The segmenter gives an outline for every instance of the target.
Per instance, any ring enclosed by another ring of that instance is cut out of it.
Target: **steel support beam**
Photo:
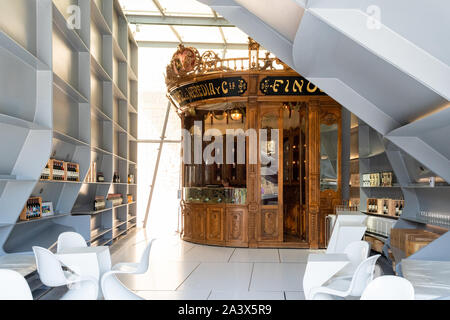
[[[166,15],[162,16],[150,15],[134,14],[127,12],[126,16],[130,24],[151,25],[161,25],[184,26],[196,26],[219,27],[236,27],[222,17],[202,17],[180,16],[170,16]]]
[[[183,42],[184,46],[189,47],[194,47],[198,49],[212,49],[217,50],[221,49],[222,50],[226,48],[228,50],[248,50],[248,43],[226,43],[228,44],[220,43],[213,43],[191,42]],[[138,41],[138,46],[145,48],[176,48],[181,43],[177,42],[151,41]]]
[[[161,143],[161,140],[153,140],[149,139],[151,140],[138,140],[137,143],[140,144],[152,144]],[[180,143],[183,141],[179,140],[163,140],[164,143]]]

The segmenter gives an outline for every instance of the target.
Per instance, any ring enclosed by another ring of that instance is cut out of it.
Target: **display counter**
[[[184,198],[186,203],[194,203],[217,204],[234,204],[245,205],[247,196],[247,188],[222,188],[200,187],[187,187],[183,189],[184,191]]]
[[[184,200],[182,204],[183,212],[183,239],[188,241],[205,244],[246,247],[248,246],[248,239],[246,227],[247,213],[246,199],[247,197],[247,188],[193,187],[186,187],[184,190]]]
[[[248,213],[247,205],[243,205],[227,203],[216,204],[199,202],[195,203],[189,203],[182,201],[182,229],[183,227],[182,239],[188,241],[203,244],[238,247],[248,247],[248,229],[247,225]]]

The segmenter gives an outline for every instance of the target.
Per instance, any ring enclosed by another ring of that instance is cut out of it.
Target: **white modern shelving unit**
[[[127,184],[128,173],[137,176],[138,48],[118,0],[0,0],[0,147],[3,151],[0,160],[0,263],[8,257],[30,251],[33,244],[49,248],[53,246],[61,232],[74,230],[82,234],[91,245],[109,245],[136,226],[137,184]],[[49,158],[78,163],[80,167],[81,182],[40,181],[40,175]],[[53,202],[54,216],[18,223],[18,218],[29,196],[41,196],[44,202]],[[124,195],[124,204],[116,207],[94,212],[94,201],[96,196],[106,196],[110,193],[120,193]],[[93,160],[97,163],[97,170],[105,175],[105,183],[83,183]],[[70,28],[68,23],[75,12],[68,9],[74,5],[79,7],[80,28]],[[119,172],[121,183],[113,183],[113,172]],[[126,194],[132,194],[134,203],[126,203]]]

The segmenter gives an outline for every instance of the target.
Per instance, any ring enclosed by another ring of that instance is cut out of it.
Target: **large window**
[[[167,92],[164,75],[167,67],[176,49],[172,48],[144,48],[140,47],[139,52],[139,126],[138,137],[140,141],[138,145],[138,198],[138,218],[141,222],[144,220],[155,169],[161,137],[168,105]],[[178,229],[178,218],[180,201],[179,196],[181,171],[181,161],[180,157],[181,147],[181,142],[175,142],[181,140],[181,121],[171,106],[161,157],[148,219],[148,227],[151,234],[158,235],[170,235]],[[229,57],[244,57],[248,55],[248,50],[230,50],[225,54]],[[207,50],[202,49],[200,54]],[[223,54],[222,52],[215,50],[217,52]]]
[[[140,66],[139,71],[140,98],[139,105],[139,137],[140,142],[138,146],[138,198],[138,218],[142,223],[144,219],[156,165],[161,136],[167,110],[168,102],[166,95],[167,90],[164,77],[165,69],[174,52],[174,48],[140,48],[139,53]],[[151,204],[148,221],[148,228],[151,234],[155,236],[169,235],[176,231],[178,226],[179,201],[178,196],[180,173],[180,153],[181,143],[174,143],[173,140],[180,140],[181,121],[172,108],[169,117],[165,139],[170,141],[163,144],[161,158],[155,183],[155,188]]]

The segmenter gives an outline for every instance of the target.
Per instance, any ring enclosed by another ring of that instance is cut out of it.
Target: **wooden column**
[[[257,248],[256,227],[256,218],[259,213],[259,200],[258,193],[260,189],[258,177],[258,164],[249,164],[250,141],[249,137],[246,138],[247,158],[247,188],[248,192],[247,196],[248,208],[248,235],[249,247],[253,248]],[[247,108],[247,129],[251,129],[258,130],[258,106],[256,98],[250,97]],[[259,151],[258,145],[256,149],[258,153]]]
[[[307,142],[307,162],[308,172],[307,179],[308,197],[307,201],[308,205],[308,218],[309,240],[310,248],[317,249],[319,246],[319,227],[318,223],[320,208],[320,100],[310,100],[308,107],[308,120],[309,132]]]

